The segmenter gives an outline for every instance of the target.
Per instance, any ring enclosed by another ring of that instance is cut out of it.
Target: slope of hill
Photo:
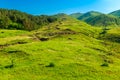
[[[117,17],[109,15],[101,14],[103,15],[101,15],[94,17],[86,19],[85,21],[89,24],[96,26],[112,26],[117,27],[115,26],[120,26],[120,19]]]
[[[119,80],[120,78],[119,73],[120,75],[120,31],[119,33],[120,28],[118,27],[105,28],[99,27],[93,27],[88,24],[99,26],[119,25],[120,20],[116,17],[102,14],[102,15],[91,14],[95,16],[93,17],[89,17],[88,15],[86,19],[83,20],[88,21],[89,24],[71,17],[65,14],[57,14],[51,17],[52,16],[36,16],[28,15],[28,14],[17,11],[1,10],[0,14],[5,14],[6,15],[0,17],[1,19],[1,28],[9,27],[8,26],[10,22],[12,25],[9,29],[13,28],[13,24],[17,24],[17,25],[21,24],[25,30],[31,30],[33,31],[15,30],[10,30],[0,29],[0,80],[32,80],[30,79],[39,80],[57,80],[55,79],[64,80],[98,80]],[[26,19],[27,17],[28,22],[26,27],[22,24],[23,23],[19,21]],[[39,26],[43,26],[42,27],[38,27],[39,29],[34,30],[35,25]],[[15,25],[15,29],[23,29],[21,28],[16,28],[16,26]],[[29,25],[33,25],[32,29]],[[36,24],[31,24],[31,22],[35,23]],[[5,19],[7,19],[5,25]],[[13,14],[14,11],[14,16]]]
[[[94,11],[89,11],[91,12],[88,12],[84,14],[77,18],[80,20],[81,20],[85,21],[86,19],[94,17],[102,14],[102,13]]]
[[[119,10],[112,12],[108,14],[104,14],[99,12],[91,11],[81,15],[78,17],[77,18],[79,20],[82,20],[86,22],[91,25],[96,26],[107,26],[105,27],[110,26],[120,26],[120,21],[119,14],[120,16],[119,12],[120,14],[120,10]],[[75,18],[77,17],[74,17],[75,16],[77,16],[77,14],[71,14],[73,15],[74,19]]]
[[[0,40],[0,76],[1,74],[0,80],[32,80],[30,79],[39,80],[57,80],[55,79],[64,80],[115,80],[119,80],[120,78],[119,73],[120,75],[120,51],[119,46],[120,48],[120,43],[116,41],[112,40],[109,40],[109,35],[112,34],[116,35],[120,33],[119,32],[118,28],[104,29],[96,27],[93,27],[84,22],[74,19],[64,14],[56,14],[58,15],[53,16],[59,18],[57,19],[59,20],[44,26],[37,30],[31,31],[31,32],[19,30],[0,30],[1,35]],[[119,37],[120,39],[120,36],[116,36]]]
[[[120,17],[120,10],[115,10],[117,11],[114,11],[108,14],[111,15],[112,15]]]

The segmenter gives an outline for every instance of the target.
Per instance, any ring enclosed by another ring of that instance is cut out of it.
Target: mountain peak
[[[85,20],[91,17],[94,17],[102,14],[102,13],[95,11],[90,11],[82,15],[77,19],[81,20]]]
[[[95,11],[90,11],[84,14],[94,15],[98,15],[102,14],[102,13]]]
[[[79,13],[74,13],[70,14],[71,17],[76,18],[80,17],[83,13],[77,12]]]
[[[108,14],[111,14],[109,15],[119,16],[120,18],[120,9],[115,11],[114,11]]]

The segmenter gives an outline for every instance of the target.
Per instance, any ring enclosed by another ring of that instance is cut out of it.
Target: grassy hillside
[[[102,14],[102,13],[94,11],[89,11],[91,12],[88,12],[78,17],[79,20],[87,21],[85,20],[88,19]]]
[[[119,73],[120,75],[120,61],[119,56],[120,58],[120,54],[119,46],[120,48],[120,43],[116,41],[111,40],[110,41],[108,36],[111,34],[115,35],[119,35],[119,29],[120,28],[112,28],[108,29],[96,28],[89,25],[85,23],[67,16],[68,15],[60,14],[55,16],[60,17],[59,20],[46,26],[44,26],[40,29],[29,32],[20,30],[1,30],[0,32],[4,34],[2,35],[1,33],[0,42],[0,76],[1,74],[0,80],[57,80],[55,79],[62,80],[119,80],[120,78]],[[120,38],[119,36],[117,37]]]
[[[97,16],[95,17],[89,18],[85,20],[88,24],[90,24],[94,26],[107,26],[105,27],[110,26],[116,27],[117,25],[117,27],[120,26],[120,18],[114,16],[102,14],[102,15]]]
[[[119,16],[120,14],[120,10],[118,10],[113,12],[112,12],[108,14],[104,14],[99,12],[93,11],[88,12],[81,15],[77,14],[74,14],[74,13],[71,15],[69,16],[71,16],[79,20],[80,20],[84,21],[93,26],[100,26],[98,27],[103,26],[101,27],[106,26],[104,27],[113,26],[111,27],[118,26],[116,27],[120,26],[120,20]]]

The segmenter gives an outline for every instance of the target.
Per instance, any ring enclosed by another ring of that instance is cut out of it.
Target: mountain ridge
[[[118,11],[114,11],[108,14],[100,13],[101,12],[92,11],[85,13],[81,15],[76,19],[81,20],[82,20],[89,24],[93,26],[107,26],[105,27],[110,26],[120,26],[120,17],[119,19],[120,14],[120,10],[116,10]],[[74,15],[75,15],[75,14],[74,13]],[[103,18],[103,16],[104,16],[104,17]],[[107,20],[107,21],[106,22],[106,20]]]
[[[120,9],[115,11],[114,11],[108,14],[120,17]]]

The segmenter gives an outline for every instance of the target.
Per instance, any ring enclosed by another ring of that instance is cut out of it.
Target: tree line
[[[0,9],[0,28],[3,29],[14,29],[25,30],[29,30],[29,31],[37,29],[43,26],[53,22],[57,20],[58,19],[53,16],[49,16],[45,15],[35,16],[22,12],[21,12],[17,10],[12,10],[4,9]]]

